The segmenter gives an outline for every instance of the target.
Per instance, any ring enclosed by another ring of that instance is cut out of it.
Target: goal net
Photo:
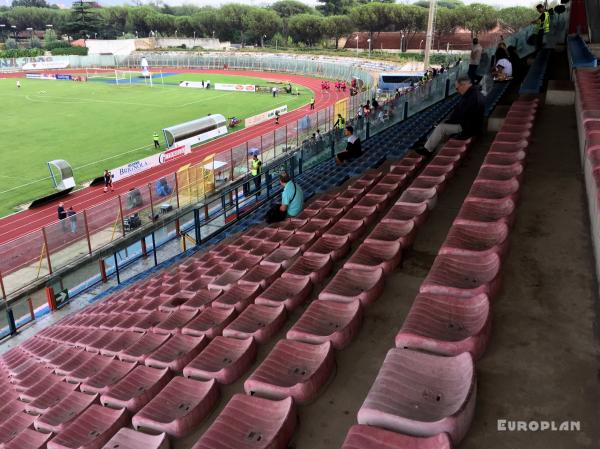
[[[89,68],[86,71],[88,81],[97,81],[110,83],[118,85],[130,85],[134,84],[139,85],[144,85],[152,87],[156,85],[164,86],[164,83],[162,71],[158,73],[145,72],[143,75],[141,71],[131,70],[107,69]]]

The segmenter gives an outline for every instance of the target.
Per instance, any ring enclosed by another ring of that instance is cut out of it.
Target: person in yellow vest
[[[154,147],[156,148],[160,148],[159,136],[160,135],[156,132],[153,133],[153,137]]]
[[[258,158],[256,153],[252,155],[251,164],[251,174],[254,178],[255,189],[258,196],[260,195],[261,177],[261,170],[262,162]]]
[[[312,99],[311,97],[310,104],[310,110],[314,110],[315,108],[315,101],[314,96]]]
[[[550,30],[550,15],[543,4],[537,4],[536,9],[540,15],[537,19],[534,20],[530,23],[538,25],[537,26],[536,51],[540,51],[543,47],[544,35],[548,34]]]

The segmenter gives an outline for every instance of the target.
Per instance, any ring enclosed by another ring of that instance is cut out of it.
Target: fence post
[[[147,246],[145,240],[145,238],[142,238],[140,242],[141,245],[142,255],[145,259],[146,258],[148,257],[147,250]]]
[[[89,230],[86,210],[84,208],[83,213],[85,231],[88,245],[89,254],[91,255],[92,254],[92,250],[91,241]]]
[[[0,271],[0,289],[2,294],[2,298],[6,300],[6,293],[3,281],[2,274]]]
[[[17,329],[15,321],[13,312],[11,308],[6,307],[7,320],[9,327],[10,334],[11,336],[17,334]]]
[[[151,185],[152,184],[148,183],[149,197],[150,199],[151,215],[153,223],[155,219],[155,214],[154,207],[152,191]]]
[[[155,234],[153,231],[151,234],[152,238],[153,250],[153,254],[155,266],[159,265],[158,264],[157,255],[157,251],[155,238]]]
[[[450,80],[448,77],[445,82],[445,93],[444,98],[447,98],[449,96],[450,86]]]
[[[230,148],[230,165],[231,167],[230,172],[230,176],[231,182],[233,182],[235,174],[235,165],[233,157],[233,148]],[[213,165],[214,167],[214,163],[213,161]]]
[[[105,259],[100,259],[98,260],[100,269],[101,281],[104,283],[106,283],[108,279],[107,277],[106,270],[106,266],[104,260]]]
[[[119,195],[118,198],[120,215],[122,227],[122,233],[124,237],[125,235],[125,226],[124,222],[123,209],[122,204],[121,195]]]
[[[31,298],[30,296],[27,300],[29,312],[30,312],[31,319],[34,320],[36,319],[34,310]]]
[[[195,234],[196,246],[200,246],[201,233],[200,216],[199,209],[194,209],[194,219],[195,227],[194,225]],[[208,207],[209,206],[205,205],[205,214],[208,219]]]
[[[46,287],[45,290],[48,305],[51,311],[53,311],[57,309],[57,308],[54,291],[52,287]]]
[[[115,266],[115,271],[118,285],[119,283],[120,285],[120,276],[118,264],[117,253],[113,253],[113,254]]]
[[[174,173],[175,181],[175,187],[176,195],[177,209],[181,208],[180,207],[179,190],[179,186],[177,172]],[[189,175],[189,168],[188,170],[188,177]]]
[[[285,127],[285,148],[284,152],[287,152],[288,150],[288,124],[286,124]]]
[[[300,134],[299,125],[299,120],[297,120],[296,133],[296,148],[300,147],[299,146],[299,132]]]
[[[403,120],[406,120],[408,117],[408,101],[405,101],[404,103]]]
[[[51,275],[52,271],[52,268],[51,263],[50,254],[47,237],[45,229],[45,227],[41,228],[43,236],[45,249],[46,249],[46,255],[48,266],[49,272]]]

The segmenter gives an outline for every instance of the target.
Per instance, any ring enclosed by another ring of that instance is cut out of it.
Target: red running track
[[[198,163],[208,156],[222,152],[278,128],[274,126],[273,122],[269,121],[259,125],[239,131],[197,147],[191,154],[138,174],[127,178],[114,184],[115,192],[111,194],[104,194],[102,186],[90,187],[78,190],[61,200],[79,212],[92,207],[110,199],[115,195],[124,193],[132,188],[142,186],[174,172],[181,166],[190,163]],[[326,108],[347,95],[336,92],[321,92],[319,79],[305,77],[296,75],[247,71],[219,70],[207,70],[179,69],[172,72],[191,73],[234,74],[241,76],[249,76],[267,79],[275,79],[289,81],[308,88],[314,92],[315,97],[315,111],[311,111],[309,104],[284,115],[280,119],[280,127],[284,127],[287,123],[292,123],[309,113]],[[42,207],[19,212],[0,219],[0,244],[37,230],[57,220],[56,213],[58,200]]]

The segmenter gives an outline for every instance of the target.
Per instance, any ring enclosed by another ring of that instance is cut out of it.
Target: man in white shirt
[[[472,84],[476,84],[481,81],[481,77],[477,75],[478,66],[480,65],[483,48],[479,43],[477,38],[473,38],[473,44],[472,49],[470,55],[469,64],[468,75],[471,80]]]

